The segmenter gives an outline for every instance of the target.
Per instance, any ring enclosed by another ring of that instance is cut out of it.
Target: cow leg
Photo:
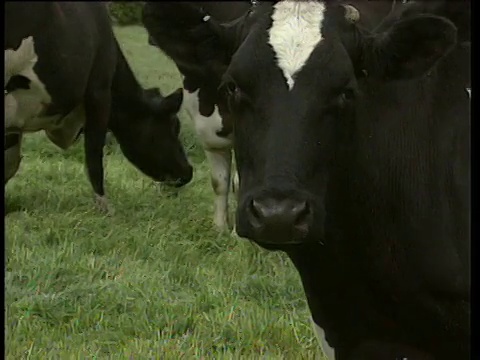
[[[4,185],[16,174],[19,168],[22,157],[21,154],[21,145],[22,135],[17,133],[13,134],[9,134],[5,136],[5,147],[4,154],[5,166],[4,168],[5,172],[5,180]]]
[[[231,185],[232,187],[232,193],[237,194],[238,196],[239,184],[239,177],[238,172],[236,168],[237,167],[234,167],[232,179]]]
[[[200,110],[200,106],[198,94],[198,90],[192,93],[188,91],[184,90],[184,98],[183,107],[190,115],[194,123],[195,132],[201,143],[210,165],[211,177],[211,183],[215,194],[214,207],[214,224],[221,230],[225,230],[229,229],[228,205],[228,197],[230,189],[232,154],[231,145],[231,140],[227,137],[219,136],[219,132],[223,130],[223,123],[217,108],[209,117],[201,115]]]
[[[237,204],[236,205],[238,204],[238,198],[239,182],[239,178],[238,173],[236,170],[233,172],[232,183],[232,191],[234,195],[237,202]],[[233,236],[237,236],[235,220],[233,220],[232,223],[232,230],[231,235]],[[236,206],[235,205],[235,210],[236,208]]]
[[[238,205],[238,200],[239,182],[239,178],[238,171],[235,169],[233,172],[233,174],[231,184],[232,188],[232,192],[234,195],[235,199]],[[235,220],[233,220],[232,223],[232,230],[231,235],[233,236],[237,236],[236,231],[236,227]],[[235,207],[236,210],[236,205]]]
[[[105,195],[104,186],[103,150],[105,143],[108,123],[110,115],[111,97],[110,89],[103,89],[101,90],[88,90],[85,101],[85,109],[86,115],[84,131],[84,138],[86,166],[89,179],[95,194],[95,205],[103,212],[113,215],[113,208],[109,206]]]
[[[229,229],[228,203],[228,198],[230,187],[230,178],[232,154],[230,149],[210,150],[205,149],[206,156],[210,163],[211,177],[211,183],[215,194],[214,209],[214,222],[217,227],[222,230],[226,230]]]

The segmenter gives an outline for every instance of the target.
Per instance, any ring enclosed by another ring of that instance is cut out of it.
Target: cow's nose
[[[249,221],[255,234],[255,237],[260,241],[268,243],[297,243],[302,241],[308,233],[311,222],[311,207],[307,201],[292,199],[285,199],[279,200],[271,198],[265,199],[255,199],[251,202],[249,211]]]

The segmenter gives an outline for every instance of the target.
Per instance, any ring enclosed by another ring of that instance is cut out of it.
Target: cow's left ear
[[[162,99],[159,105],[159,112],[160,112],[173,115],[178,113],[183,102],[183,90],[184,89],[180,88],[175,91],[169,95]]]
[[[421,76],[428,71],[445,55],[453,48],[457,40],[457,30],[454,24],[446,18],[432,15],[420,15],[404,19],[393,24],[386,32],[374,35],[367,43],[364,56],[366,69],[369,74],[387,80],[393,80],[408,79]]]

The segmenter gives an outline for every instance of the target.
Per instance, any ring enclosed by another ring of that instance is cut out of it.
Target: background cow
[[[214,211],[214,223],[220,230],[227,230],[230,226],[228,207],[228,198],[231,183],[235,187],[236,178],[231,182],[232,148],[232,124],[221,117],[216,106],[217,96],[218,79],[208,68],[200,66],[195,55],[196,43],[194,38],[190,38],[186,41],[177,42],[175,32],[182,29],[170,25],[170,20],[165,19],[161,22],[149,22],[150,17],[148,10],[144,15],[144,21],[148,24],[147,29],[153,29],[154,39],[150,33],[149,44],[161,48],[164,53],[174,61],[183,77],[184,95],[184,107],[193,120],[196,133],[203,147],[211,169],[211,183],[215,194]],[[211,17],[222,23],[232,21],[245,13],[250,8],[251,3],[247,1],[235,1],[231,2],[193,2],[186,5],[195,7],[202,15],[205,21]],[[170,19],[175,24],[176,18]]]
[[[335,350],[335,359],[468,359],[470,350],[470,250],[469,227],[470,196],[469,167],[470,100],[466,88],[470,86],[470,3],[439,1],[430,3],[311,1],[280,1],[263,3],[234,23],[222,25],[187,3],[148,3],[145,8],[144,22],[154,40],[160,45],[163,30],[158,26],[167,20],[178,44],[192,44],[190,56],[220,83],[217,101],[222,118],[232,121],[235,134],[234,147],[240,182],[236,232],[266,248],[284,250],[299,271],[318,334]]]
[[[107,128],[115,135],[125,156],[141,171],[155,180],[173,182],[178,186],[187,184],[192,178],[192,170],[179,139],[180,124],[176,115],[182,103],[181,89],[164,98],[156,88],[146,90],[141,87],[131,70],[114,36],[105,4],[92,2],[7,2],[5,10],[5,72],[5,101],[11,105],[6,110],[9,120],[6,126],[6,165],[10,165],[5,183],[14,175],[20,161],[20,143],[22,133],[44,130],[51,141],[63,149],[70,147],[78,137],[83,128],[85,139],[85,156],[88,175],[96,196],[97,203],[106,210],[106,202],[104,188],[103,150]]]

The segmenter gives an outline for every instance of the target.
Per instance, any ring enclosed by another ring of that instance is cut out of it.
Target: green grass
[[[175,196],[157,187],[125,160],[117,146],[111,147],[105,159],[107,194],[116,211],[113,217],[103,216],[94,209],[92,191],[85,175],[82,143],[63,153],[50,143],[42,133],[25,136],[24,158],[19,172],[6,188],[6,253],[7,259],[6,282],[6,359],[259,359],[313,359],[322,356],[310,325],[309,314],[298,275],[284,254],[263,251],[247,241],[217,233],[212,223],[213,194],[210,186],[209,171],[202,149],[193,134],[191,123],[185,114],[181,114],[183,125],[182,136],[195,169],[194,180]],[[148,45],[145,32],[140,27],[116,28],[119,40],[135,72],[144,86],[158,86],[167,93],[181,86],[180,76],[170,60]]]

